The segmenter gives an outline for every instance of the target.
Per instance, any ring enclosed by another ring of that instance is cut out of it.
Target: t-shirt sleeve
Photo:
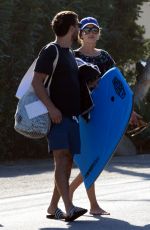
[[[112,57],[111,56],[107,51],[104,51],[108,64],[108,69],[109,69],[115,66],[116,64]]]
[[[56,57],[57,52],[56,51],[56,47],[53,45],[48,45],[46,46],[40,51],[36,64],[34,71],[39,73],[43,73],[49,75],[53,74],[52,73],[53,67],[53,63]]]

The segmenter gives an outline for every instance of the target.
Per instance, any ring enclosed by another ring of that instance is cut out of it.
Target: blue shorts
[[[71,118],[67,117],[63,117],[61,123],[57,124],[52,124],[51,130],[50,131],[47,137],[48,137],[48,146],[49,152],[54,150],[58,150],[65,149],[70,150],[70,151],[72,155],[81,153],[80,152],[80,136],[78,120]]]

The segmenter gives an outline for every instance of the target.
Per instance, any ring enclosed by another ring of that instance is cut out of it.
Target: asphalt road
[[[128,157],[126,156],[113,158],[96,182],[96,190],[97,198],[101,207],[110,212],[112,215],[105,217],[93,217],[88,213],[81,217],[77,220],[69,224],[63,221],[57,220],[50,220],[45,218],[47,209],[53,188],[53,163],[49,160],[23,161],[16,162],[0,165],[0,230],[60,230],[68,229],[73,230],[126,230],[150,230],[150,154],[146,155],[141,155]],[[81,185],[74,195],[74,204],[89,209],[89,204],[84,185]],[[78,168],[73,168],[71,176],[71,181],[78,173]],[[60,201],[59,207],[64,209],[62,201]]]

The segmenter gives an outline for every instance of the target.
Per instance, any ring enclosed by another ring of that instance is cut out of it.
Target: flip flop
[[[65,215],[62,211],[62,210],[58,208],[56,209],[54,214],[49,214],[45,216],[49,219],[58,219],[56,220],[61,219],[65,219]]]
[[[93,213],[95,212],[89,212],[91,215],[96,216],[106,215],[110,215],[111,214],[105,211],[101,211],[103,212]]]
[[[66,222],[70,222],[73,221],[79,217],[85,214],[85,213],[89,210],[78,207],[75,207],[75,206],[70,210],[69,214],[65,219]]]

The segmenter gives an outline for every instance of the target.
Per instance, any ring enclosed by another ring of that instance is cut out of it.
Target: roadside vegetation
[[[56,13],[62,10],[72,10],[78,13],[80,18],[87,16],[92,16],[97,18],[102,28],[102,39],[99,41],[98,46],[107,50],[112,55],[118,66],[122,71],[130,85],[134,86],[136,83],[136,78],[137,74],[135,66],[136,62],[142,59],[146,60],[149,58],[150,50],[150,39],[144,39],[144,28],[136,23],[140,13],[140,8],[144,1],[140,0],[134,0],[130,1],[122,0],[93,0],[95,1],[87,0],[56,0],[46,0],[42,1],[34,0],[0,0],[0,15],[1,19],[0,24],[0,105],[0,160],[11,160],[21,158],[33,158],[48,157],[46,140],[37,140],[35,141],[27,139],[16,133],[13,128],[14,124],[14,114],[16,109],[17,101],[15,97],[15,93],[21,79],[30,65],[33,61],[42,47],[49,42],[54,40],[53,34],[50,28],[50,21]],[[150,121],[150,94],[149,92],[140,105],[140,108],[137,108],[143,116],[146,121]],[[145,133],[138,136],[146,141],[150,139],[150,130],[148,129]],[[140,141],[136,139],[135,142]]]

